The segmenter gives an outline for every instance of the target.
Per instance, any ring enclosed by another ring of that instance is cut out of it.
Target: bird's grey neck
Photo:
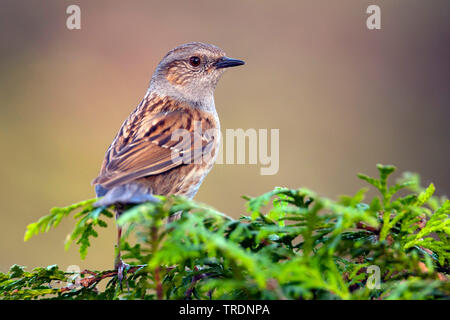
[[[213,92],[204,91],[200,94],[184,89],[182,93],[176,86],[170,84],[166,81],[151,81],[150,85],[147,92],[147,95],[154,93],[161,97],[167,96],[172,98],[178,101],[188,103],[193,106],[203,111],[212,112],[210,113],[216,114],[215,104],[214,99]]]

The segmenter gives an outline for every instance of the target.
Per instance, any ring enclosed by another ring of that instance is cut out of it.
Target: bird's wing
[[[210,152],[214,143],[215,136],[210,134],[204,134],[206,130],[215,128],[215,121],[211,115],[203,111],[185,109],[149,117],[135,121],[131,127],[125,123],[107,153],[100,175],[92,183],[99,184],[108,189],[146,176],[159,174],[181,165],[189,163],[200,163],[202,157]]]

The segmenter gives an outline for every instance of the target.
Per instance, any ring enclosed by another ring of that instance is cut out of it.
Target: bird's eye
[[[197,67],[200,65],[201,61],[201,59],[200,58],[196,56],[191,56],[193,57],[190,57],[189,61],[192,66]]]

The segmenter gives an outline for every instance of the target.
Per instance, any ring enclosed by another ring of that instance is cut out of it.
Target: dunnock
[[[225,68],[242,65],[244,61],[228,58],[222,49],[209,44],[194,42],[177,47],[167,53],[157,67],[153,75],[147,92],[142,101],[125,121],[106,153],[99,176],[93,182],[98,197],[104,197],[95,204],[99,206],[115,205],[118,216],[126,205],[156,200],[153,195],[181,195],[191,198],[196,194],[203,180],[213,166],[220,141],[220,124],[214,101],[214,89]],[[116,258],[116,268],[123,269],[120,252]],[[119,242],[121,232],[119,227]]]

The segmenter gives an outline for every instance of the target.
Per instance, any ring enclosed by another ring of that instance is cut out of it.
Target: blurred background
[[[209,42],[223,48],[229,56],[245,60],[246,66],[228,71],[219,83],[215,97],[223,131],[227,128],[280,129],[280,166],[277,175],[261,176],[259,165],[216,165],[200,189],[196,199],[235,217],[245,212],[243,195],[255,196],[279,186],[306,187],[331,198],[353,193],[364,184],[355,177],[359,171],[375,176],[377,163],[394,164],[402,171],[420,172],[424,183],[434,182],[439,194],[450,194],[449,164],[450,160],[449,51],[450,29],[449,0],[424,1],[420,0],[374,1],[355,0],[253,1],[100,1],[50,0],[42,1],[2,0],[0,14],[0,224],[0,271],[5,271],[14,263],[32,267],[59,264],[64,270],[69,264],[98,270],[112,267],[116,227],[112,224],[94,240],[86,260],[80,261],[76,246],[65,252],[63,242],[73,226],[73,218],[66,219],[58,228],[24,243],[23,236],[27,224],[48,213],[51,207],[68,205],[95,196],[90,181],[97,175],[105,152],[123,121],[143,97],[155,67],[167,51],[180,44],[193,41]],[[381,30],[371,31],[366,28],[366,9],[371,3],[381,6]],[[66,9],[71,3],[81,6],[81,30],[68,30]]]

